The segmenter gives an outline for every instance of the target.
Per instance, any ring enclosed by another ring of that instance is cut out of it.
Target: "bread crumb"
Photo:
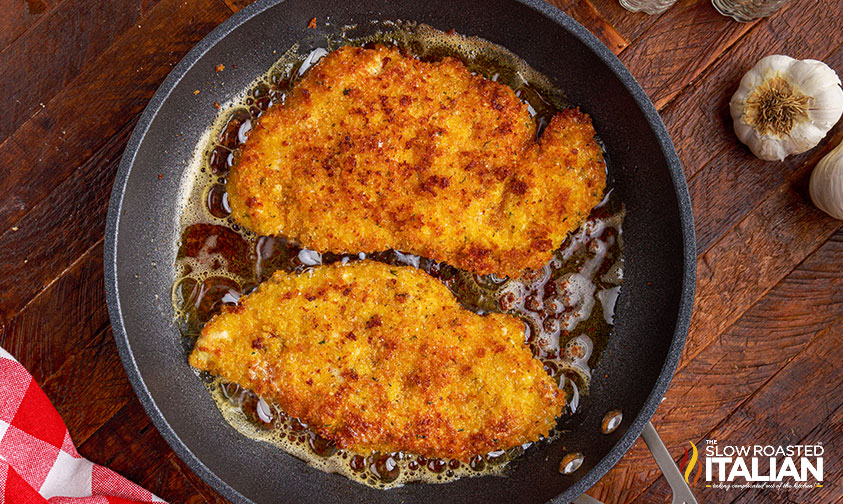
[[[309,29],[315,29],[316,27],[316,19],[315,17],[311,19],[307,27]]]
[[[224,65],[220,63],[221,64],[216,65],[215,70],[216,72],[220,72],[224,70],[225,68],[225,66]]]
[[[194,95],[198,95],[200,93],[200,89],[199,91],[198,89],[193,92]]]
[[[14,226],[10,229],[14,232],[16,232],[20,229],[19,228],[18,226]]]

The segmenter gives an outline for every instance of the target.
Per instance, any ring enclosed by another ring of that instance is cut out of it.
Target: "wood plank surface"
[[[701,445],[703,439],[719,439],[740,445],[749,431],[757,426],[735,425],[741,421],[740,408],[760,394],[771,394],[783,403],[776,409],[775,421],[787,422],[788,429],[813,428],[816,422],[828,415],[821,408],[839,403],[840,387],[811,387],[813,393],[801,394],[797,389],[816,382],[805,380],[790,383],[777,376],[788,367],[805,368],[814,355],[809,349],[832,346],[843,337],[843,271],[838,266],[843,263],[843,230],[841,230],[781,281],[695,357],[685,359],[654,419],[661,436],[673,453],[682,454],[689,440]],[[637,449],[630,452],[618,466],[630,465],[623,477],[636,479],[616,483],[605,478],[597,487],[608,486],[606,492],[612,492],[615,484],[641,489],[661,476],[653,465],[647,471],[634,471],[642,463],[649,463],[650,456],[646,449]],[[787,413],[784,408],[795,402],[795,396],[804,396],[806,401],[815,401],[820,418]],[[761,433],[754,431],[755,439],[775,444],[780,442],[779,432]],[[637,502],[663,502],[661,498],[645,492]],[[716,502],[718,494],[708,494],[707,502]],[[665,489],[662,481],[658,489],[663,493]],[[734,429],[717,433],[717,429]],[[823,373],[829,370],[819,365]],[[819,364],[830,361],[822,358]]]
[[[58,2],[58,0],[29,0],[13,2],[6,1],[2,4],[4,15],[0,17],[0,52],[4,49],[11,43],[46,16],[49,12]]]
[[[154,4],[156,0],[131,0],[120,2],[109,0],[70,0],[58,4],[35,26],[24,33],[0,53],[0,68],[4,69],[3,75],[5,92],[0,95],[0,109],[4,110],[4,121],[0,122],[0,143],[4,140],[27,119],[114,43],[117,38],[131,27],[135,27],[145,21],[146,10]],[[95,17],[89,12],[97,12]]]
[[[707,3],[694,0],[685,0],[676,4],[666,12],[637,40],[622,53],[621,59],[634,75],[658,108],[662,107],[752,27],[753,23],[739,24],[719,14]]]
[[[0,192],[6,196],[0,202],[0,229],[8,230],[83,164],[132,118],[141,111],[170,70],[193,45],[232,13],[222,2],[202,0],[164,0],[151,9],[142,24],[130,27],[101,55],[88,65],[37,112],[0,144]],[[11,301],[4,292],[0,300],[4,306]],[[0,74],[7,75],[7,70],[0,67]]]
[[[734,135],[727,105],[743,73],[763,56],[776,53],[823,60],[843,75],[843,39],[838,35],[843,6],[840,2],[792,1],[770,18],[742,24],[719,15],[706,0],[681,0],[659,17],[625,11],[615,0],[547,0],[592,31],[633,73],[660,111],[682,160],[693,202],[697,240],[697,295],[687,344],[673,382],[653,420],[672,455],[679,461],[689,443],[716,439],[731,443],[824,443],[827,454],[825,486],[809,491],[725,491],[695,486],[700,502],[749,503],[842,503],[843,403],[843,225],[814,208],[807,194],[807,182],[814,164],[843,138],[843,124],[837,125],[815,150],[774,163],[756,160]],[[141,111],[175,63],[208,32],[251,0],[6,0],[0,22],[0,106],[5,112],[0,127],[0,318],[0,343],[30,370],[58,409],[83,455],[122,474],[173,503],[226,503],[176,456],[151,423],[128,383],[113,341],[105,303],[102,256],[108,198],[120,157]],[[607,503],[670,503],[670,490],[640,439],[620,462],[588,492]]]

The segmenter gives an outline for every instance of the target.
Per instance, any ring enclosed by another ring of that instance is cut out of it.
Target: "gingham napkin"
[[[164,502],[153,494],[106,468],[92,463],[78,454],[63,421],[44,393],[26,369],[4,350],[0,347],[0,504],[128,504]]]

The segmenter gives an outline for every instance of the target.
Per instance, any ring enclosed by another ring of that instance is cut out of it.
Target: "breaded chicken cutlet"
[[[305,422],[315,432],[340,446],[364,453],[404,451],[432,457],[448,457],[465,461],[472,456],[533,441],[548,433],[565,404],[564,395],[524,343],[524,323],[505,314],[478,315],[462,308],[445,285],[418,269],[369,261],[318,267],[297,275],[280,271],[232,308],[226,309],[206,324],[189,359],[191,366],[216,374],[277,402],[285,412]]]
[[[283,103],[270,108],[255,124],[226,183],[234,220],[262,235],[283,235],[319,252],[354,253],[395,249],[424,256],[474,273],[518,277],[525,268],[536,269],[547,263],[570,231],[576,229],[603,196],[606,167],[589,116],[573,108],[556,114],[536,143],[537,127],[527,108],[510,87],[473,74],[456,58],[427,63],[402,55],[397,48],[378,46],[372,49],[345,46],[329,54],[307,72]]]

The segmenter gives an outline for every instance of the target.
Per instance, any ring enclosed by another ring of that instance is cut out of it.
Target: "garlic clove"
[[[771,161],[776,160],[783,160],[788,154],[788,146],[777,138],[767,136],[756,138],[750,146],[752,153],[761,160]]]
[[[802,89],[813,94],[822,89],[840,86],[841,82],[835,71],[821,61],[815,60],[793,60],[789,69],[789,80]]]
[[[810,111],[812,120],[821,127],[831,129],[840,119],[843,114],[843,89],[839,85],[826,88],[814,95],[814,103],[820,103],[831,104],[834,106],[817,107],[812,105]]]
[[[797,60],[791,57],[784,55],[775,54],[767,56],[758,61],[755,68],[763,75],[768,75],[771,73],[775,73],[779,71],[783,68],[786,68]]]
[[[825,130],[821,129],[817,124],[804,122],[795,125],[787,138],[782,140],[784,146],[784,150],[791,153],[804,152],[816,146],[818,142],[816,139],[825,136]]]
[[[818,60],[797,60],[784,55],[770,55],[762,59],[742,77],[739,87],[730,101],[730,110],[736,135],[758,158],[766,160],[781,160],[789,155],[804,152],[816,146],[843,114],[843,91],[838,75],[829,67]]]
[[[821,159],[812,172],[809,184],[809,192],[812,200],[817,207],[836,219],[843,219],[843,141],[838,146]]]

